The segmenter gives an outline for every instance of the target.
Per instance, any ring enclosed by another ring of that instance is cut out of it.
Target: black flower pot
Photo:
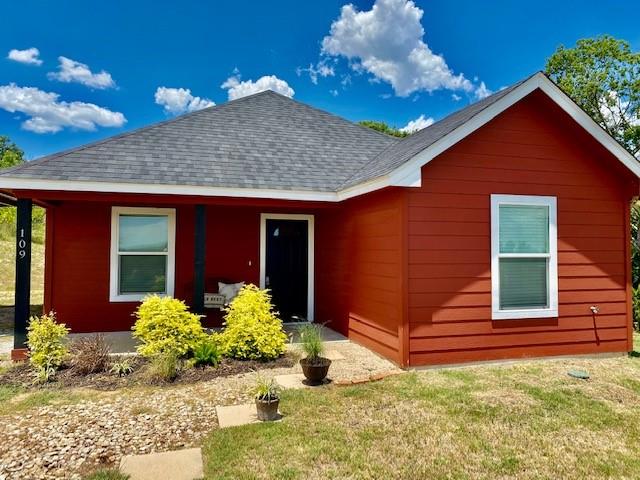
[[[332,361],[323,357],[319,357],[313,360],[306,358],[301,359],[300,362],[304,375],[307,380],[307,384],[312,385],[318,385],[322,384],[326,377]]]
[[[261,421],[272,421],[280,419],[278,412],[279,402],[279,398],[269,400],[265,400],[258,398],[255,399],[257,414],[257,418]]]

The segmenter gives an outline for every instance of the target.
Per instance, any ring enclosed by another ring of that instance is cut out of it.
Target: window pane
[[[167,252],[168,246],[168,216],[134,215],[120,215],[119,220],[119,251],[124,252]]]
[[[499,262],[500,276],[500,309],[545,308],[549,307],[547,293],[548,263],[546,258],[501,258]]]
[[[499,227],[500,253],[549,253],[549,210],[547,206],[518,205],[499,205]]]
[[[131,293],[166,293],[166,271],[167,257],[164,255],[121,255],[119,258],[120,262],[119,275],[119,285],[120,293],[124,294]]]

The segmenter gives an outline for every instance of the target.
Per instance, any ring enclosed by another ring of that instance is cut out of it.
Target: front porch
[[[206,308],[205,294],[218,292],[219,284],[252,283],[271,290],[274,304],[285,322],[315,321],[329,324],[327,338],[344,340],[348,323],[342,316],[343,298],[334,292],[337,269],[330,264],[341,260],[333,251],[333,238],[339,235],[339,211],[332,203],[265,200],[257,199],[207,198],[200,203],[190,197],[87,194],[64,192],[42,192],[42,198],[17,198],[19,235],[17,239],[15,313],[13,343],[13,358],[20,358],[24,353],[29,310],[31,260],[30,255],[31,210],[35,203],[47,209],[45,252],[44,311],[55,311],[59,321],[66,324],[73,334],[108,332],[116,351],[131,351],[134,345],[128,333],[134,321],[132,315],[140,300],[149,293],[165,294],[184,300],[192,311],[203,316],[203,325],[208,328],[221,327],[223,313],[220,308]],[[319,272],[315,265],[323,265]]]

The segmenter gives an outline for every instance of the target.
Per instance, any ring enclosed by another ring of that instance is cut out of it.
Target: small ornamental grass
[[[268,379],[262,376],[263,375],[258,375],[254,386],[251,391],[251,392],[255,397],[258,400],[270,402],[279,399],[281,389],[274,379]]]
[[[221,356],[219,348],[215,337],[210,335],[206,337],[197,344],[193,350],[193,356],[191,360],[191,365],[200,367],[211,366],[217,366],[220,362]]]
[[[72,342],[70,346],[71,365],[73,370],[82,375],[102,372],[107,370],[110,361],[109,357],[110,349],[102,334],[97,334],[91,336],[80,338]]]
[[[166,382],[171,382],[177,377],[180,369],[180,361],[177,355],[173,352],[164,352],[156,354],[152,357],[150,362],[147,366],[145,372],[146,377],[151,383]]]
[[[68,351],[64,343],[70,330],[63,324],[57,323],[54,311],[39,317],[30,317],[29,324],[27,330],[27,344],[30,350],[29,357],[30,364],[35,368],[38,382],[46,382],[52,380],[56,373],[67,357]]]
[[[111,365],[109,372],[119,377],[123,377],[132,373],[133,371],[133,367],[131,363],[128,359],[123,359],[115,362]]]
[[[136,348],[143,357],[153,357],[162,353],[171,353],[179,357],[187,356],[206,336],[200,321],[200,316],[189,312],[185,302],[169,297],[161,297],[157,295],[152,295],[145,298],[134,313],[136,321],[133,327],[133,336],[142,343]]]
[[[252,284],[248,284],[242,288],[225,311],[224,330],[220,336],[220,344],[223,354],[229,357],[242,360],[272,360],[282,355],[285,351],[287,336],[284,331],[282,323],[273,307],[269,293]]]
[[[315,362],[321,357],[325,350],[322,338],[322,327],[317,324],[302,325],[298,330],[301,342],[301,347],[307,358],[310,362]]]

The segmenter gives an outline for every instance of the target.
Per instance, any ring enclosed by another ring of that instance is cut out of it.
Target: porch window
[[[492,293],[492,319],[505,319],[556,317],[558,313],[557,250],[556,197],[508,195],[491,195]]]
[[[112,207],[111,242],[110,301],[114,302],[129,301],[138,301],[148,294],[154,293],[173,296],[174,292],[175,242],[175,210],[162,208]]]

